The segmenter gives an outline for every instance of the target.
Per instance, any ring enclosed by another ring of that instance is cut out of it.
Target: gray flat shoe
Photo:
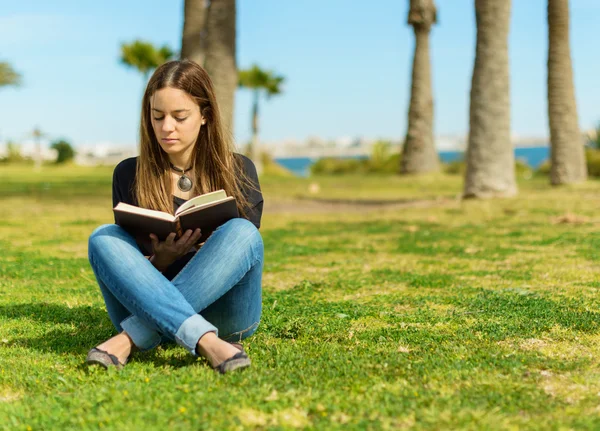
[[[251,364],[251,362],[245,351],[242,350],[236,354],[232,357],[224,361],[218,365],[212,368],[222,374],[225,374],[232,371],[249,367]]]
[[[103,350],[96,348],[92,348],[88,353],[86,359],[86,363],[89,365],[100,365],[106,369],[114,367],[118,370],[122,369],[128,361],[126,359],[125,363],[121,363],[116,356],[109,353]]]

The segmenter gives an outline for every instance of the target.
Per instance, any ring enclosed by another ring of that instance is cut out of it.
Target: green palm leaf
[[[162,64],[174,57],[174,52],[166,45],[159,48],[148,42],[137,40],[129,44],[123,43],[121,46],[121,56],[120,60],[122,64],[136,69],[143,74],[147,75],[153,70]]]
[[[8,63],[4,62],[0,62],[0,86],[7,86],[11,85],[16,86],[20,85],[21,81],[21,75],[14,70]]]
[[[252,90],[253,94],[252,119],[252,125],[251,123],[253,137],[249,147],[249,153],[256,166],[258,172],[262,172],[262,159],[259,153],[258,144],[259,120],[258,122],[259,112],[259,96],[263,91],[267,99],[274,95],[281,94],[284,81],[284,77],[277,75],[271,71],[267,71],[260,69],[257,65],[253,65],[251,68],[238,71],[238,86]]]
[[[267,97],[282,93],[282,85],[284,82],[285,78],[274,74],[273,72],[260,69],[257,65],[253,65],[250,69],[240,70],[238,73],[238,86],[254,90],[264,90]]]

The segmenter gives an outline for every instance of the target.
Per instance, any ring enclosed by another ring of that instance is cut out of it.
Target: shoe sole
[[[115,365],[109,357],[105,353],[99,352],[89,352],[86,358],[86,363],[89,365],[97,365],[101,366],[106,369],[113,367],[119,370],[124,367],[121,365]]]
[[[227,361],[220,367],[215,368],[222,374],[228,373],[232,371],[249,367],[252,363],[248,357],[243,357],[241,358]]]

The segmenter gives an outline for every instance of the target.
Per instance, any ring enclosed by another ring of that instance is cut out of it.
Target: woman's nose
[[[176,121],[173,118],[169,117],[166,116],[163,122],[162,128],[164,132],[173,131],[175,127],[174,121]]]

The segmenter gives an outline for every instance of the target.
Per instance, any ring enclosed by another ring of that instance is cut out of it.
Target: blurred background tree
[[[181,53],[180,58],[194,61],[206,69],[213,83],[225,132],[230,135],[233,129],[233,117],[235,93],[237,86],[236,41],[236,0],[185,0]]]
[[[5,62],[0,62],[0,87],[9,86],[20,86],[22,78],[20,74],[15,71],[9,63]],[[21,161],[20,148],[13,143],[9,141],[7,144],[7,155],[2,161]]]
[[[255,164],[259,175],[262,171],[262,159],[259,154],[260,153],[258,133],[259,133],[259,103],[261,92],[268,99],[275,95],[281,94],[282,90],[282,85],[285,79],[283,76],[276,75],[274,72],[260,69],[256,64],[250,68],[245,70],[240,70],[238,74],[238,85],[243,88],[250,89],[253,93],[252,118],[252,139],[250,143],[250,156]]]
[[[50,147],[51,148],[57,151],[57,157],[55,163],[60,164],[73,160],[75,156],[75,152],[71,145],[65,140],[61,139],[53,142]]]
[[[156,68],[174,57],[175,53],[166,44],[159,48],[154,46],[152,43],[140,40],[136,40],[131,43],[123,43],[121,46],[121,55],[120,59],[121,63],[128,67],[136,69],[143,75],[144,85],[146,84],[152,71]]]
[[[408,118],[408,128],[401,158],[400,172],[404,174],[413,174],[440,171],[439,158],[434,144],[433,121],[434,116],[431,77],[431,68],[429,42],[429,38],[432,25],[437,22],[437,10],[433,0],[410,0],[410,4],[408,16],[408,23],[413,27],[415,38],[415,45],[412,69],[412,81],[410,103]]]
[[[517,193],[515,173],[515,160],[510,131],[510,99],[508,41],[511,5],[511,0],[475,0],[476,24],[477,31],[475,60],[472,79],[470,99],[470,116],[469,133],[466,157],[466,172],[463,196],[467,198],[477,198],[511,196]]]
[[[206,11],[206,39],[204,66],[213,83],[225,132],[228,136],[232,134],[233,124],[234,99],[238,81],[236,61],[236,0],[211,0]],[[200,39],[196,39],[199,44]]]
[[[21,84],[21,80],[22,78],[20,74],[15,71],[9,63],[5,62],[0,62],[0,87],[5,86],[17,86]]]
[[[21,149],[20,145],[13,141],[10,140],[6,142],[6,154],[4,157],[0,158],[0,162],[5,163],[17,163],[21,164],[26,163],[30,163],[32,162],[31,158],[27,158],[22,155]]]
[[[550,180],[551,184],[556,185],[586,181],[587,173],[583,141],[579,128],[570,49],[569,20],[569,0],[548,0],[547,16],[548,22],[548,75],[547,80],[551,159]]]
[[[183,29],[180,59],[188,59],[193,61],[204,67],[207,39],[207,30],[206,26],[208,7],[208,2],[205,0],[185,0],[184,5],[184,12]]]
[[[39,127],[35,127],[31,135],[34,139],[35,145],[35,151],[34,166],[36,170],[40,170],[42,165],[42,152],[41,139],[47,136],[41,131]]]

